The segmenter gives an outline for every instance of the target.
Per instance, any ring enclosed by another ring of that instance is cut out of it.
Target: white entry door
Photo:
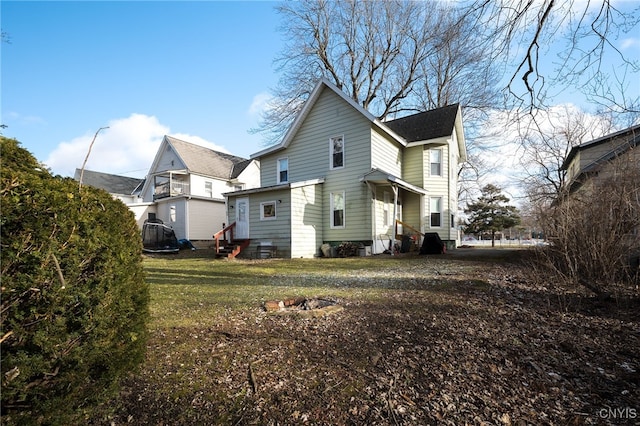
[[[249,239],[249,198],[236,198],[235,213],[236,211],[235,219],[236,221],[235,238],[240,239]]]

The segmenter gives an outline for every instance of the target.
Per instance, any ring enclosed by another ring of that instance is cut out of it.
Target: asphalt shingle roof
[[[97,188],[102,189],[112,194],[122,194],[131,195],[145,179],[134,178],[99,172],[91,171],[85,169],[82,175],[83,180],[82,184]],[[74,180],[79,181],[82,172],[81,169],[75,169]]]
[[[244,170],[251,161],[250,160],[214,150],[177,139],[173,137],[166,136],[167,141],[171,144],[177,153],[184,162],[189,172],[202,175],[224,179],[235,178]]]
[[[386,126],[403,138],[409,143],[434,139],[451,135],[454,128],[459,104],[451,105],[415,114],[401,118],[384,122]]]

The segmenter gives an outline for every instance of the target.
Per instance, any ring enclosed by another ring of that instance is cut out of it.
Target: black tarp
[[[427,254],[441,254],[445,253],[445,245],[437,233],[426,233],[420,250],[420,255]]]
[[[142,231],[143,245],[143,251],[153,253],[174,253],[178,252],[180,247],[174,231],[171,227],[166,225],[160,219],[151,219],[144,222]]]

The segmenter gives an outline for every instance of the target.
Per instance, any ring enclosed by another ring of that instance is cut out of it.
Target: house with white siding
[[[200,241],[209,245],[213,238],[213,234],[224,226],[226,219],[225,197],[221,194],[231,191],[243,190],[259,186],[260,178],[258,161],[238,157],[184,141],[170,136],[164,136],[141,190],[141,196],[144,203],[150,206],[146,211],[147,219],[159,219],[173,228],[178,239],[189,239],[197,245]]]
[[[461,110],[458,104],[385,122],[379,120],[359,105],[329,81],[322,79],[317,84],[281,142],[252,155],[252,159],[260,161],[260,187],[227,192],[227,223],[233,223],[234,239],[250,240],[249,253],[255,253],[258,246],[274,246],[278,257],[312,257],[320,255],[322,244],[338,245],[343,242],[357,243],[366,248],[365,253],[379,254],[392,247],[406,234],[419,239],[424,233],[435,232],[453,249],[458,243],[458,233],[455,227],[457,207],[457,177],[460,164],[467,160]]]

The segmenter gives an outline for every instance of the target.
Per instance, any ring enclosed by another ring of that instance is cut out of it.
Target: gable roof
[[[408,143],[413,142],[423,141],[450,136],[455,126],[456,119],[458,112],[459,104],[454,104],[439,108],[384,122],[385,125],[403,137]]]
[[[638,146],[640,139],[640,125],[635,125],[617,132],[609,134],[599,138],[581,144],[576,146],[572,147],[569,153],[563,163],[560,169],[563,170],[567,170],[572,161],[579,152],[589,149],[604,143],[610,142],[616,139],[625,137],[628,138],[627,142],[621,141],[621,143],[600,158],[596,160],[591,164],[585,166],[584,169],[588,168],[593,169],[595,165],[607,161],[624,152],[633,146]]]
[[[144,179],[134,178],[88,170],[75,169],[74,179],[78,181],[80,180],[80,176],[82,173],[83,184],[96,188],[102,189],[112,194],[129,195],[134,194],[139,187],[144,181]]]
[[[397,142],[406,147],[413,143],[425,142],[429,140],[451,136],[454,131],[457,135],[461,159],[466,160],[466,150],[460,110],[461,105],[457,104],[420,113],[388,122],[382,122],[361,106],[336,86],[325,78],[320,78],[300,112],[296,117],[281,142],[251,155],[252,159],[287,148],[302,124],[310,112],[325,88],[330,89],[368,120]],[[424,120],[433,120],[433,122],[424,122]],[[388,123],[396,123],[390,127]]]
[[[163,141],[172,147],[190,173],[223,179],[231,179],[235,178],[250,164],[252,160],[250,160],[214,150],[187,142],[170,136],[165,136]]]

